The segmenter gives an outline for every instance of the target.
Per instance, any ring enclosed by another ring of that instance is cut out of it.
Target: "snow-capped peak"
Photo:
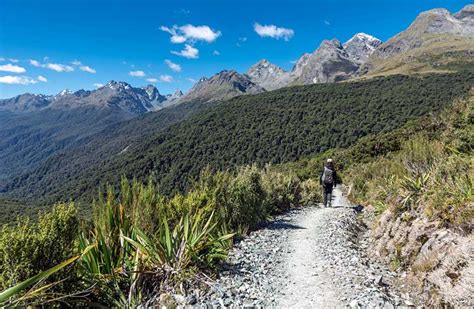
[[[382,42],[382,41],[375,37],[371,35],[364,33],[356,33],[353,37],[343,44],[343,47],[350,57],[352,59],[358,62],[365,62],[367,59]]]
[[[106,87],[115,90],[126,90],[131,89],[131,87],[128,83],[124,82],[117,82],[113,80],[109,81],[104,87]]]
[[[359,39],[369,41],[369,42],[380,41],[379,39],[371,35],[364,33],[360,32],[362,33],[358,33],[353,37],[357,37]]]
[[[69,89],[65,89],[61,91],[56,95],[59,96],[63,96],[74,93]]]

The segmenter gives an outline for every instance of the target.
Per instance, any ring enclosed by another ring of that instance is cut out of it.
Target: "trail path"
[[[210,292],[197,298],[200,305],[216,307],[231,307],[231,308],[268,306],[282,308],[343,308],[348,307],[359,308],[393,308],[392,304],[403,305],[399,297],[391,294],[390,283],[395,275],[386,268],[371,261],[365,255],[364,250],[367,246],[357,221],[355,212],[344,197],[340,190],[336,188],[332,208],[324,208],[320,205],[293,211],[277,218],[265,228],[252,233],[231,250],[226,268],[222,271],[217,281],[212,283]]]
[[[331,208],[327,208],[321,209],[313,208],[312,211],[298,219],[298,224],[301,228],[294,231],[289,238],[289,246],[290,250],[287,263],[287,272],[289,276],[287,284],[283,288],[284,294],[280,296],[277,304],[279,307],[290,308],[310,308],[315,306],[324,304],[326,308],[335,308],[345,306],[338,296],[338,289],[331,280],[331,274],[326,271],[327,262],[324,255],[320,255],[321,243],[325,243],[328,236],[327,222],[324,218],[329,216],[329,213],[336,211]],[[333,207],[349,207],[343,198],[340,190],[335,190]]]

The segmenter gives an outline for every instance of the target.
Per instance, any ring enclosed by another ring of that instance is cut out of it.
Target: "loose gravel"
[[[192,297],[194,306],[205,308],[251,308],[268,307],[291,308],[395,308],[410,307],[411,301],[399,295],[390,284],[397,276],[385,267],[371,260],[364,254],[367,247],[367,238],[357,219],[357,215],[354,210],[344,198],[340,190],[335,190],[333,208],[324,208],[320,205],[291,211],[277,218],[265,227],[252,233],[234,246],[217,280],[212,283],[208,291]]]

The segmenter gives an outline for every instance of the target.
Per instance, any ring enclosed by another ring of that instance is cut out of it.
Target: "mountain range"
[[[233,70],[224,70],[208,78],[204,76],[185,94],[178,90],[173,94],[162,95],[154,85],[134,87],[124,82],[112,81],[95,90],[62,91],[52,96],[26,93],[10,99],[0,100],[0,189],[14,187],[23,195],[27,190],[18,188],[33,170],[36,176],[55,165],[75,162],[74,170],[84,168],[83,164],[95,166],[139,146],[145,135],[149,138],[180,124],[192,115],[202,113],[221,102],[243,95],[250,96],[292,86],[350,81],[397,74],[442,73],[465,70],[474,71],[474,5],[469,5],[453,15],[445,9],[436,9],[421,13],[406,30],[384,42],[368,34],[358,33],[344,43],[336,39],[323,41],[318,48],[311,53],[303,53],[290,71],[286,71],[265,59],[260,60],[243,74]]]
[[[155,111],[167,106],[171,105],[182,97],[182,92],[178,90],[174,93],[165,96],[160,94],[157,88],[151,85],[141,88],[136,88],[124,82],[109,81],[110,82],[94,91],[84,90],[83,89],[73,92],[69,90],[64,90],[53,96],[41,95],[36,95],[28,93],[4,100],[0,100],[0,111],[21,112],[39,111],[46,109],[58,109],[95,108],[100,110],[107,109],[117,110],[133,114],[140,114],[151,111]]]
[[[366,76],[383,75],[387,73],[387,66],[391,64],[396,68],[405,66],[409,63],[418,62],[418,72],[442,65],[429,62],[434,58],[442,58],[440,63],[460,60],[471,60],[474,48],[474,5],[468,5],[454,15],[445,9],[434,9],[421,13],[406,30],[384,42],[368,34],[358,33],[343,44],[338,39],[324,40],[314,52],[303,54],[295,63],[292,70],[288,72],[265,59],[259,61],[242,74],[232,70],[224,70],[208,78],[203,76],[185,95],[179,90],[173,95],[161,95],[152,84],[142,88],[135,88],[124,82],[112,81],[95,91],[81,90],[74,92],[65,90],[54,96],[26,94],[10,99],[0,101],[0,110],[7,110],[16,112],[35,111],[47,108],[74,108],[88,106],[99,108],[113,108],[136,114],[154,111],[179,103],[193,101],[207,102],[228,99],[235,96],[273,90],[290,85],[335,82]],[[426,66],[431,64],[431,67],[419,68],[422,60]],[[403,73],[403,70],[392,69],[393,73]],[[418,52],[424,52],[426,57],[419,57]],[[456,56],[456,51],[462,54]]]

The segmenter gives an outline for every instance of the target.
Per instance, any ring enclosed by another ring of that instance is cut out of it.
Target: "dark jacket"
[[[332,170],[333,172],[333,187],[336,187],[336,185],[338,181],[338,177],[333,163],[328,163],[324,166],[327,168]],[[320,184],[320,185],[324,185],[322,181],[322,177],[324,173],[324,168],[323,168],[320,174],[319,180]]]

